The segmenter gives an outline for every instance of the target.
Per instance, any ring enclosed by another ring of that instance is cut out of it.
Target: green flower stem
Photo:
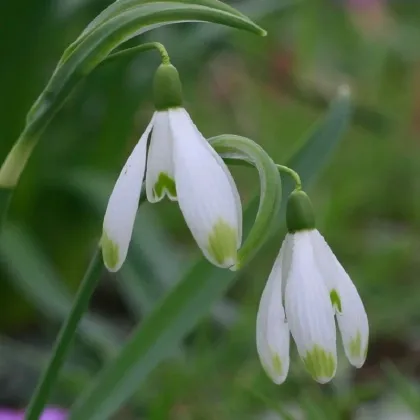
[[[260,201],[259,206],[254,224],[247,237],[243,245],[238,252],[238,263],[232,269],[237,270],[243,267],[255,254],[265,241],[271,232],[272,222],[277,216],[280,206],[282,190],[280,177],[276,165],[265,151],[258,144],[251,140],[244,137],[233,135],[222,135],[209,139],[209,143],[218,152],[223,159],[238,159],[251,164],[259,171],[260,185]]]
[[[164,64],[170,64],[170,58],[168,53],[165,47],[161,43],[157,42],[152,42],[148,43],[142,44],[141,45],[130,48],[125,49],[109,55],[105,60],[101,62],[99,66],[101,66],[115,60],[132,56],[138,53],[147,51],[155,49],[160,53],[162,62]]]
[[[98,247],[91,261],[76,295],[73,306],[65,322],[62,327],[56,340],[50,361],[39,382],[30,402],[25,419],[28,420],[38,420],[40,417],[48,400],[49,395],[53,387],[56,382],[61,368],[71,347],[72,343],[77,331],[77,327],[88,307],[90,299],[104,269],[100,248]]]
[[[296,186],[295,189],[299,191],[300,190],[302,189],[302,184],[301,179],[298,173],[292,169],[286,166],[281,165],[277,164],[276,166],[280,172],[283,172],[287,174],[292,177],[295,182]]]

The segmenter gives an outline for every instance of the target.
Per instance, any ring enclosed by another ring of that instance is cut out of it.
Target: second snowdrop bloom
[[[308,197],[303,191],[296,191],[291,194],[287,206],[287,219],[288,233],[284,241],[262,296],[257,318],[257,348],[263,367],[274,382],[279,383],[285,380],[289,363],[289,331],[295,341],[298,352],[306,368],[315,380],[321,383],[329,382],[335,375],[337,362],[335,317],[339,327],[346,356],[354,367],[361,367],[365,360],[367,351],[369,330],[367,316],[361,299],[353,283],[321,235],[316,229],[312,207]]]
[[[217,266],[224,268],[233,268],[237,262],[237,251],[241,245],[242,233],[242,212],[239,194],[233,179],[226,165],[198,130],[187,112],[182,106],[182,90],[177,70],[171,64],[162,64],[156,72],[154,82],[154,95],[156,111],[153,116],[152,120],[128,159],[117,181],[110,197],[104,220],[102,242],[104,262],[109,271],[117,271],[125,260],[130,242],[143,181],[145,177],[147,199],[153,203],[158,202],[166,195],[173,201],[177,200],[187,224],[196,242],[208,260]]]

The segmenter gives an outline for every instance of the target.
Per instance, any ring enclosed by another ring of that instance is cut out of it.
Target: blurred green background
[[[355,109],[352,124],[336,154],[310,191],[317,212],[318,226],[355,282],[367,310],[372,330],[367,362],[361,370],[350,368],[340,348],[338,377],[325,387],[314,383],[303,369],[293,346],[290,375],[283,386],[275,386],[267,379],[260,366],[255,347],[255,321],[260,295],[281,243],[283,233],[241,273],[237,283],[175,351],[172,357],[153,372],[134,398],[119,413],[116,419],[406,419],[420,418],[420,140],[420,3],[416,0],[240,0],[229,2],[269,31],[266,39],[210,24],[175,25],[153,31],[141,38],[163,42],[180,72],[188,110],[206,137],[228,132],[248,136],[261,144],[278,163],[284,163],[316,121],[326,113],[328,103],[343,82],[351,87]],[[151,81],[160,57],[152,52],[101,67],[79,86],[44,135],[22,177],[14,197],[7,226],[0,235],[0,406],[25,407],[62,321],[100,235],[107,197],[126,158],[153,113]],[[176,205],[166,202],[156,205],[145,204],[140,211],[127,264],[121,272],[103,278],[51,401],[68,407],[91,378],[123,342],[124,338],[175,282],[179,280],[199,255]],[[3,0],[0,4],[0,153],[2,161],[22,129],[26,112],[47,81],[63,50],[100,11],[110,4],[110,0]],[[258,190],[257,174],[248,168],[233,168],[245,206]]]

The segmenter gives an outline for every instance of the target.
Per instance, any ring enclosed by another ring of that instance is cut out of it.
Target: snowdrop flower
[[[186,222],[195,240],[205,256],[214,265],[225,268],[233,268],[237,261],[237,251],[240,246],[242,237],[242,212],[239,194],[231,174],[221,158],[212,148],[195,126],[186,110],[182,106],[182,90],[177,70],[171,64],[162,64],[156,72],[154,82],[154,97],[156,110],[151,121],[124,166],[110,197],[104,220],[101,244],[105,266],[110,271],[118,271],[125,260],[130,242],[144,177],[148,202],[154,203],[159,201],[166,195],[171,200],[177,200]]]
[[[286,379],[289,365],[289,331],[295,341],[298,352],[306,368],[315,380],[321,383],[326,383],[334,377],[337,363],[335,318],[340,331],[346,356],[352,365],[358,368],[362,366],[366,358],[369,332],[368,321],[364,307],[356,288],[322,236],[315,228],[315,221],[310,200],[303,191],[296,190],[290,195],[287,207],[287,220],[288,232],[263,292],[257,316],[257,348],[262,365],[267,374],[275,383],[280,384]]]

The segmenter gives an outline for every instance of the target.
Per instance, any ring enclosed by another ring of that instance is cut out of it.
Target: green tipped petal
[[[213,230],[209,236],[208,252],[213,259],[221,266],[230,266],[236,264],[237,254],[237,230],[221,219],[214,225],[214,226]]]
[[[274,354],[272,358],[272,365],[274,372],[276,376],[281,376],[283,373],[283,369],[282,362],[279,355],[278,354]]]
[[[325,351],[321,346],[315,345],[312,350],[307,352],[306,355],[303,359],[306,368],[313,378],[317,381],[321,383],[327,382],[334,376],[336,368],[336,359],[333,353]]]
[[[109,238],[107,234],[104,231],[101,240],[101,244],[104,263],[107,269],[111,271],[115,271],[118,267],[119,261],[119,248],[117,244]]]
[[[361,358],[362,356],[366,357],[367,346],[366,349],[362,350],[362,341],[360,331],[358,331],[355,337],[350,341],[349,346],[349,350],[351,357],[357,359],[357,358]]]
[[[174,179],[169,176],[168,174],[161,172],[155,185],[153,189],[154,199],[160,199],[165,195],[165,191],[171,199],[175,199],[177,195],[176,191],[176,187]]]

